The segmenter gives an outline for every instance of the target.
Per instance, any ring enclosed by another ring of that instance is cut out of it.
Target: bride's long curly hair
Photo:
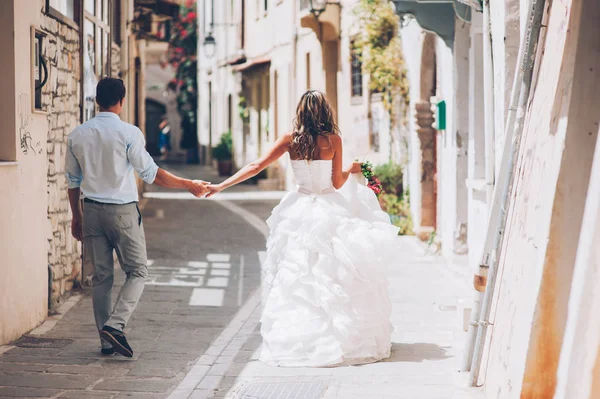
[[[314,159],[318,136],[324,136],[330,134],[340,135],[339,129],[335,123],[332,108],[324,93],[316,90],[309,90],[303,94],[298,104],[293,124],[293,128],[291,148],[293,154],[301,159],[308,160]]]

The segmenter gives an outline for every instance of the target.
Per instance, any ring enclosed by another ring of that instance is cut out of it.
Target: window
[[[110,5],[109,0],[84,0],[83,49],[84,83],[84,121],[88,120],[95,116],[95,88],[98,80],[105,76],[111,76],[111,54],[109,16]]]
[[[34,38],[33,45],[33,78],[34,94],[33,99],[34,105],[34,109],[41,110],[42,106],[41,100],[42,96],[42,87],[47,83],[48,77],[48,69],[44,59],[42,50],[45,34],[33,29],[32,34]]]
[[[112,5],[111,24],[110,29],[111,27],[111,33],[112,41],[118,45],[121,45],[121,0],[112,0]]]
[[[359,56],[357,55],[355,51],[351,51],[351,83],[352,97],[362,97],[363,93],[363,84],[362,63]]]
[[[80,0],[46,0],[46,8],[47,14],[70,26],[74,28],[78,28],[79,16],[80,4]]]

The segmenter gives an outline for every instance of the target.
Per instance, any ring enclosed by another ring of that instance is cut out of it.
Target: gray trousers
[[[100,204],[84,202],[83,223],[83,240],[86,259],[90,260],[94,267],[93,284],[93,305],[96,324],[99,331],[106,325],[123,331],[143,292],[147,274],[147,259],[146,244],[141,215],[136,203],[122,205]],[[113,309],[111,297],[114,278],[114,263],[113,250],[115,251],[122,269],[126,274],[126,280],[120,291]],[[102,341],[102,347],[110,347],[110,345]]]

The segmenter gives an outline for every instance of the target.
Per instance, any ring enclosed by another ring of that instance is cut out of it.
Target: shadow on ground
[[[391,356],[387,359],[386,359],[381,362],[409,362],[413,363],[428,360],[432,361],[437,360],[442,360],[452,357],[447,354],[447,349],[436,344],[430,343],[392,343]]]

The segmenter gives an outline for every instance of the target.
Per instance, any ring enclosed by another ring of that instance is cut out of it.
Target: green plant
[[[436,239],[437,235],[435,229],[430,235],[427,242],[428,247],[432,247],[436,242]]]
[[[364,73],[369,75],[369,88],[372,92],[381,93],[385,108],[389,115],[392,146],[394,148],[393,142],[396,138],[394,132],[399,128],[399,122],[406,123],[410,101],[408,77],[402,50],[401,40],[399,34],[400,18],[396,13],[393,3],[388,0],[359,0],[353,11],[358,19],[358,34],[352,42],[352,52],[361,60]],[[390,152],[390,159],[393,159],[393,152]]]
[[[218,161],[222,161],[231,160],[233,155],[233,150],[232,135],[230,130],[222,135],[220,141],[212,150],[212,157]]]
[[[249,114],[249,110],[246,98],[242,95],[239,95],[238,104],[238,113],[243,122],[246,123],[248,122],[250,118]]]
[[[374,171],[376,176],[378,177],[381,183],[384,192],[395,195],[399,197],[403,197],[403,171],[401,166],[390,162],[385,164],[377,166]]]
[[[379,198],[382,209],[389,214],[392,224],[400,228],[398,235],[413,235],[413,223],[410,208],[409,199],[406,195],[402,198],[401,198],[394,194],[384,193]]]

